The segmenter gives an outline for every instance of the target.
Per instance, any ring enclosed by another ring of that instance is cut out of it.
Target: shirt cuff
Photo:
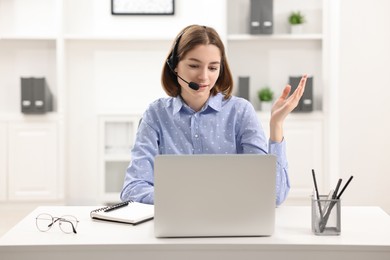
[[[284,138],[283,139],[281,142],[277,142],[270,140],[269,141],[268,153],[271,154],[276,155],[278,164],[284,168],[288,167],[287,166],[286,146],[286,142]]]

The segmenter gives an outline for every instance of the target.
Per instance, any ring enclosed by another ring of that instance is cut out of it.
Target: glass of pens
[[[323,195],[318,196],[313,195],[311,200],[312,204],[311,203],[312,212],[311,217],[312,215],[312,230],[315,235],[339,235],[341,231],[341,204],[339,198],[332,198],[331,196]]]

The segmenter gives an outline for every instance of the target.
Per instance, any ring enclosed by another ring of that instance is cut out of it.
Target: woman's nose
[[[207,79],[208,77],[208,68],[206,67],[204,68],[202,68],[199,72],[198,78],[202,80]]]

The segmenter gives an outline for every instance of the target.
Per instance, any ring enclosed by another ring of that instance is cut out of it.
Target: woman
[[[161,98],[151,104],[144,114],[138,130],[134,147],[132,151],[132,161],[127,169],[121,199],[154,204],[153,172],[155,155],[162,154],[240,154],[246,153],[259,154],[273,154],[277,156],[276,205],[280,205],[286,198],[290,187],[288,176],[285,142],[283,136],[283,122],[286,117],[297,105],[303,93],[307,76],[303,76],[299,85],[292,95],[288,97],[291,87],[287,85],[282,94],[272,107],[270,125],[270,138],[268,143],[253,107],[247,100],[232,96],[233,80],[226,57],[224,46],[218,34],[213,28],[196,25],[192,25],[185,28],[179,33],[163,68],[162,77],[162,84],[165,91],[170,97],[166,98]]]

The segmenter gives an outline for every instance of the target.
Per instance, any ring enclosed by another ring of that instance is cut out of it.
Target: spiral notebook
[[[131,201],[126,201],[114,205],[105,207],[99,208],[90,212],[90,217],[93,219],[116,222],[132,224],[138,224],[151,219],[154,217],[154,205],[145,204]]]

